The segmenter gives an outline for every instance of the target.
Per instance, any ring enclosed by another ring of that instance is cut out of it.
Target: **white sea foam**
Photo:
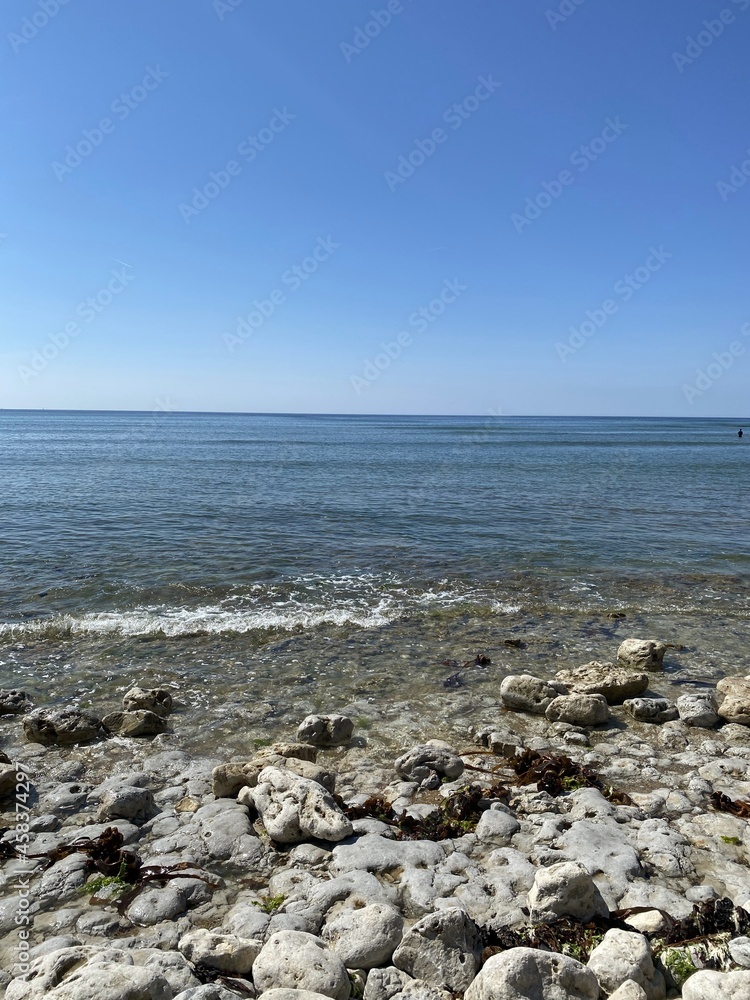
[[[310,630],[320,626],[351,627],[365,630],[380,627],[413,614],[423,614],[425,610],[447,609],[461,605],[474,605],[499,614],[516,613],[520,606],[492,599],[481,592],[443,589],[412,593],[397,587],[385,595],[372,586],[344,596],[332,592],[329,600],[304,600],[265,593],[263,598],[234,596],[221,602],[194,607],[141,606],[128,610],[58,616],[15,623],[0,624],[0,639],[7,641],[28,641],[81,636],[170,637]],[[355,583],[350,577],[336,580],[337,585]]]

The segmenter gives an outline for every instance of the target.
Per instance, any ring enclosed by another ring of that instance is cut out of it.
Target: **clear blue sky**
[[[282,411],[286,412],[745,415],[750,356],[748,261],[750,187],[740,165],[749,159],[750,1],[561,0],[391,0],[296,0],[4,0],[0,14],[3,197],[0,209],[0,406],[13,407]],[[258,301],[267,313],[236,331]]]

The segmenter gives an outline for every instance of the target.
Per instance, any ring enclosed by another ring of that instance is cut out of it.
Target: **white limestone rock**
[[[569,916],[584,922],[591,920],[596,916],[608,916],[609,910],[598,888],[587,871],[574,862],[563,862],[538,870],[528,897],[531,923],[553,923],[563,917]]]
[[[612,993],[626,982],[632,981],[638,984],[646,994],[646,1000],[664,1000],[666,993],[666,986],[663,974],[654,967],[652,952],[648,940],[641,934],[612,928],[605,935],[604,940],[592,951],[587,967],[594,972],[603,991],[608,995]]]
[[[311,934],[290,930],[283,930],[273,934],[264,946],[253,964],[252,973],[253,981],[260,993],[276,988],[308,990],[336,1000],[348,1000],[351,992],[351,985],[346,968],[340,958],[319,939]]]
[[[339,957],[347,968],[367,970],[390,964],[394,951],[401,941],[403,934],[403,917],[393,906],[380,903],[371,903],[363,906],[345,905],[328,916],[321,930],[321,938]]]
[[[704,693],[692,693],[683,695],[677,698],[676,705],[680,720],[689,726],[711,729],[716,727],[719,723],[718,706],[715,696],[710,692]]]
[[[251,972],[252,967],[262,948],[262,941],[255,939],[244,939],[231,934],[219,933],[203,928],[187,932],[179,941],[179,951],[193,964],[202,964],[226,974],[246,975]]]
[[[439,910],[424,917],[408,930],[393,956],[394,966],[414,978],[424,980],[432,985],[457,993],[465,992],[481,967],[482,944],[481,937],[475,924],[462,909],[454,907]]]
[[[716,694],[719,703],[718,714],[727,722],[750,727],[750,678],[739,676],[724,677],[717,683]]]
[[[580,963],[563,955],[529,948],[513,948],[490,957],[465,993],[465,1000],[599,1000],[600,992],[597,980],[593,972]]]
[[[750,971],[737,971],[725,973],[710,971],[698,971],[687,979],[682,987],[682,1000],[747,1000],[750,996]]]
[[[353,833],[352,824],[344,815],[329,792],[316,782],[296,775],[288,770],[275,767],[266,767],[260,773],[257,786],[252,790],[252,801],[262,820],[269,837],[279,843],[295,843],[311,838],[335,842],[341,841]]]
[[[618,666],[614,664],[592,661],[579,667],[558,671],[554,678],[570,689],[570,693],[593,694],[602,694],[609,704],[619,705],[627,699],[639,696],[647,690],[649,685],[648,673]]]

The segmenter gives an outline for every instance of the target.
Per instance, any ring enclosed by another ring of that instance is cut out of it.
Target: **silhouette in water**
[[[738,437],[741,438],[743,437],[743,430],[741,427],[738,432]]]

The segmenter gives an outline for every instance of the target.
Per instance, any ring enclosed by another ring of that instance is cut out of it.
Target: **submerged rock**
[[[678,709],[665,698],[636,698],[625,701],[624,707],[636,721],[659,724],[676,720],[678,716]]]
[[[598,982],[593,972],[573,959],[559,954],[528,948],[513,948],[489,958],[475,979],[465,992],[465,1000],[599,1000],[600,992]]]
[[[105,738],[110,735],[108,728],[99,717],[88,711],[71,707],[65,708],[48,708],[36,709],[24,717],[23,722],[24,733],[28,741],[48,745],[58,745],[67,746],[86,743]]]
[[[600,694],[611,704],[620,704],[627,699],[639,696],[648,689],[649,681],[648,673],[597,661],[593,661],[580,667],[559,671],[556,675],[556,679],[570,688],[571,693],[592,694]]]
[[[133,687],[123,696],[122,703],[124,712],[130,712],[140,710],[146,710],[163,717],[168,715],[172,711],[173,703],[172,695],[166,689],[154,689],[148,690],[138,687]]]
[[[535,714],[543,715],[551,702],[561,694],[565,693],[567,689],[561,684],[553,684],[527,674],[509,675],[504,678],[500,687],[500,696],[505,706],[513,710]]]
[[[143,736],[156,735],[167,731],[168,725],[165,718],[149,710],[139,709],[138,710],[112,713],[106,716],[103,721],[107,728],[118,735],[131,738]]]
[[[17,689],[0,689],[0,715],[13,714],[22,714],[32,709],[32,702],[29,696],[24,691]]]
[[[354,727],[352,720],[345,716],[333,714],[334,715],[311,715],[306,717],[300,725],[297,731],[297,739],[301,742],[321,747],[333,746],[348,742],[353,735]]]
[[[610,718],[610,711],[607,701],[602,694],[587,694],[573,693],[575,694],[557,696],[547,707],[545,715],[548,720],[554,722],[563,722],[578,726],[594,726],[603,724]]]
[[[641,670],[655,671],[663,669],[663,660],[667,647],[664,643],[654,640],[644,640],[631,638],[623,641],[618,649],[617,656],[619,664]]]

